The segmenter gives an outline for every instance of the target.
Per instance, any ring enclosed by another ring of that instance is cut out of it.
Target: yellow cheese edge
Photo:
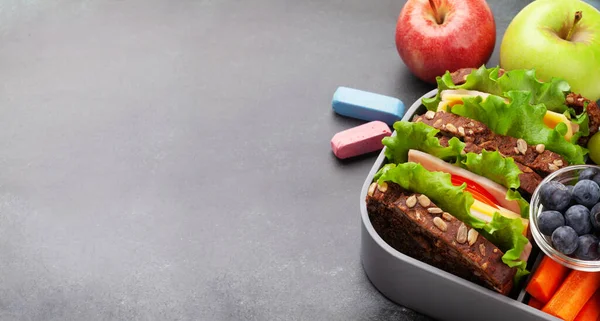
[[[516,218],[520,218],[526,231],[529,224],[529,219],[523,218],[518,214],[505,208],[498,206],[499,210],[489,205],[475,199],[472,205],[470,209],[472,214],[476,217],[487,222],[491,222],[494,214],[496,212],[505,217],[513,219]]]

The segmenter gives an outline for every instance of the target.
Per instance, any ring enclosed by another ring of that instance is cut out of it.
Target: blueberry
[[[564,217],[560,212],[556,211],[544,211],[539,215],[538,220],[539,228],[542,234],[547,236],[551,236],[554,230],[559,227],[565,225],[565,221]]]
[[[555,210],[561,212],[565,210],[568,207],[571,200],[571,194],[566,186],[559,182],[555,181],[551,181],[546,183],[541,186],[539,191],[540,197],[540,201],[543,206],[546,210]]]
[[[600,173],[595,175],[590,179],[592,180],[598,184],[600,187]]]
[[[574,205],[567,210],[565,214],[565,221],[566,225],[574,229],[578,235],[582,235],[590,233],[592,229],[590,218],[590,212],[586,206],[580,205]]]
[[[578,236],[576,232],[571,227],[567,226],[563,226],[556,229],[552,234],[551,238],[555,249],[560,252],[567,255],[573,254],[576,250],[578,246]]]
[[[573,198],[580,204],[590,208],[596,204],[600,198],[600,186],[592,180],[581,180],[574,185],[573,194]]]
[[[587,168],[580,172],[579,176],[579,180],[592,180],[593,177],[597,174],[598,174],[597,170],[594,168]]]
[[[600,232],[600,203],[597,203],[590,211],[590,220],[592,225],[596,232]]]
[[[574,187],[573,185],[567,185],[565,186],[569,192],[570,193],[572,194]]]
[[[574,187],[573,185],[566,185],[567,190],[568,189],[571,200],[568,206],[569,207],[574,206],[572,205],[577,205],[577,202],[573,199],[572,195]]]
[[[577,249],[575,253],[576,257],[583,260],[595,260],[600,257],[599,248],[599,241],[597,237],[591,234],[587,234],[585,235],[579,236],[578,241],[578,245]]]

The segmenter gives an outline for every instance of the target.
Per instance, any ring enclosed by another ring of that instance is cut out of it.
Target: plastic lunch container
[[[361,247],[360,252],[363,268],[369,280],[385,297],[398,304],[438,320],[459,321],[471,320],[502,321],[510,320],[517,321],[539,320],[560,321],[559,319],[527,305],[528,296],[524,288],[543,256],[534,243],[531,256],[536,260],[530,260],[528,268],[531,273],[511,295],[505,296],[403,254],[390,246],[378,235],[371,223],[368,215],[365,201],[368,189],[376,173],[386,162],[384,146],[364,182],[360,195],[360,205],[362,226],[361,231]],[[421,99],[436,96],[437,88],[420,97],[408,110],[402,119],[408,121],[416,114],[422,114],[427,110],[421,103]]]

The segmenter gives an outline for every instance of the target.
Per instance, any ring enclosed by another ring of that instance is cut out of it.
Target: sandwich
[[[538,95],[548,95],[548,97],[554,97],[551,103],[546,103],[550,100],[539,100],[546,105],[548,111],[544,118],[544,122],[551,127],[560,121],[567,123],[562,116],[555,113],[559,113],[569,109],[569,116],[575,115],[576,121],[571,124],[576,127],[581,123],[585,126],[579,133],[577,143],[582,146],[586,146],[591,136],[598,132],[600,125],[600,110],[597,103],[571,91],[568,83],[559,78],[555,78],[549,83],[541,83],[541,88]],[[479,75],[491,77],[493,82],[493,80],[503,76],[506,72],[502,69],[497,67],[489,69],[482,67],[477,70],[473,68],[463,68],[450,73],[446,73],[443,78],[438,78],[438,83],[445,83],[439,87],[444,88],[449,84],[455,90],[470,90],[483,89],[483,93],[487,91],[478,79]],[[510,72],[506,77],[509,79],[525,77],[529,83],[540,85],[540,82],[535,79],[535,74],[534,70],[517,70]],[[507,91],[513,89],[527,90],[527,85],[517,85],[495,90]],[[444,89],[438,91],[440,94]]]
[[[447,73],[437,78],[438,89],[435,96],[421,101],[428,111],[416,115],[409,121],[402,120],[394,124],[394,134],[382,140],[387,163],[377,173],[367,192],[366,203],[370,220],[378,234],[391,246],[402,253],[507,296],[528,272],[527,265],[532,248],[529,226],[529,199],[544,177],[565,166],[584,163],[588,138],[599,130],[600,112],[596,103],[570,91],[568,83],[558,77],[545,82],[536,79],[534,70],[508,70],[482,67],[477,69],[463,69]]]

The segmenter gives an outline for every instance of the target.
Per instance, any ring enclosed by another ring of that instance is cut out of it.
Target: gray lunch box
[[[505,296],[410,257],[389,246],[376,232],[371,223],[368,215],[365,201],[368,189],[376,173],[386,162],[385,147],[378,156],[363,185],[360,196],[360,205],[362,222],[360,255],[364,270],[371,283],[386,297],[396,303],[438,320],[459,321],[471,320],[500,321],[519,321],[538,320],[559,321],[561,320],[527,305],[528,296],[524,288],[543,256],[534,243],[531,256],[536,258],[529,268],[530,275],[511,296]],[[434,89],[417,100],[406,112],[403,119],[408,121],[416,114],[422,114],[427,110],[421,103],[421,99],[435,96],[438,89]]]

